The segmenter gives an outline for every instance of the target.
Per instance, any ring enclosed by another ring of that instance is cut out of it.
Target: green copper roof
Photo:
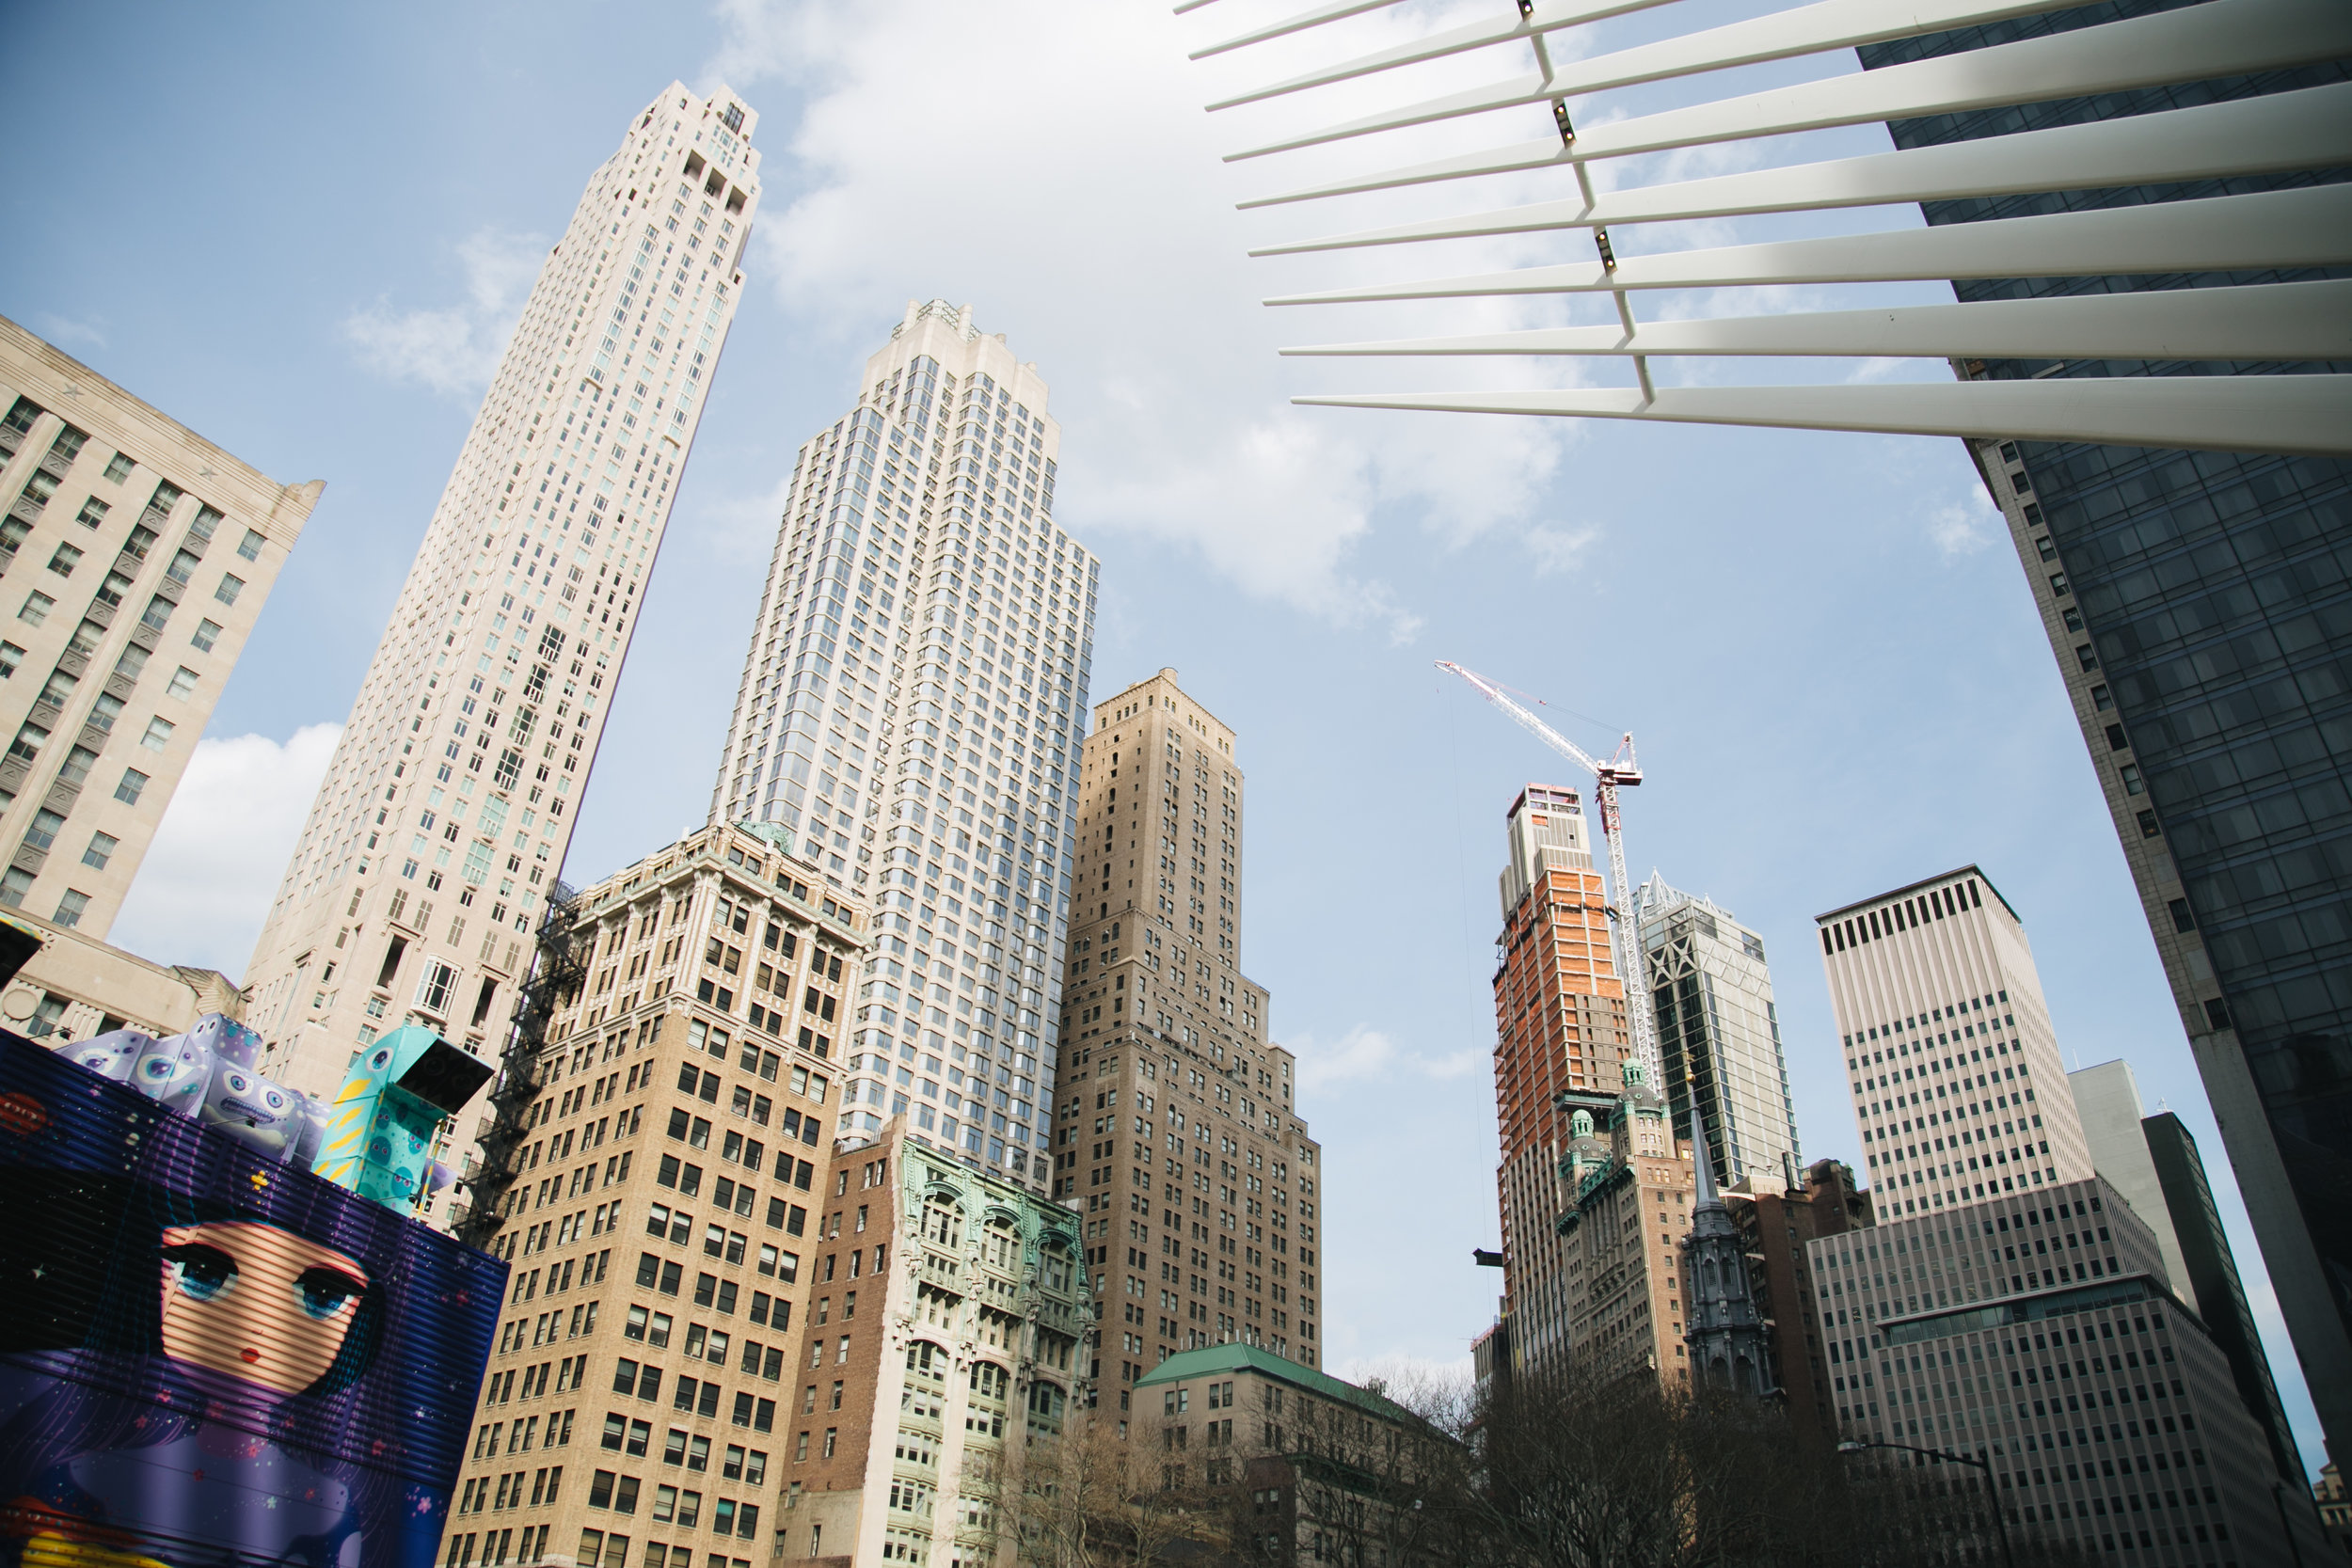
[[[1236,1342],[1182,1352],[1168,1358],[1136,1382],[1136,1388],[1210,1378],[1242,1370],[1252,1371],[1336,1401],[1349,1402],[1388,1420],[1420,1425],[1420,1418],[1383,1397],[1256,1347]]]

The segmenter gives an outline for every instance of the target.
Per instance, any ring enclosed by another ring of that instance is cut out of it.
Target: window
[[[94,598],[110,606],[119,606],[131,586],[131,579],[119,571],[109,571],[95,593]]]
[[[114,836],[102,832],[94,832],[90,843],[82,858],[83,863],[103,871],[119,846],[119,840]]]
[[[2196,923],[2188,904],[2185,898],[2175,898],[2169,901],[2169,911],[2178,932],[2187,932],[2196,929]]]
[[[110,508],[107,504],[92,497],[86,500],[76,519],[83,527],[94,529],[100,526]]]
[[[149,775],[135,768],[126,768],[114,795],[116,800],[126,804],[136,805],[149,780]]]
[[[142,746],[159,752],[165,750],[175,728],[173,724],[159,717],[151,719],[140,741]]]
[[[63,928],[76,927],[89,902],[88,895],[83,892],[70,889],[62,895],[53,922]]]
[[[191,639],[191,643],[200,651],[208,652],[213,651],[222,628],[218,624],[209,619],[203,619]]]
[[[183,584],[188,581],[196,566],[200,561],[200,556],[183,546],[178,550],[167,570],[167,575],[172,581]]]
[[[2144,793],[2144,784],[2139,770],[2135,765],[2125,764],[2120,767],[2119,775],[2127,794],[2136,796]]]
[[[116,451],[110,459],[104,471],[104,479],[119,483],[128,477],[134,465],[126,453]]]
[[[24,843],[33,847],[46,851],[54,846],[56,836],[65,824],[63,816],[53,811],[44,808],[38,810],[24,835]]]
[[[84,553],[80,548],[60,543],[56,548],[48,563],[48,570],[63,578],[70,578]]]
[[[10,867],[0,873],[0,903],[12,908],[21,907],[34,881],[33,874],[17,867]]]
[[[37,626],[44,624],[50,610],[54,607],[55,599],[37,591],[29,594],[18,613],[19,619]]]
[[[22,726],[8,748],[8,755],[29,762],[37,759],[40,749],[49,736],[49,731],[40,725],[27,721]]]
[[[173,601],[161,594],[152,595],[141,617],[142,624],[152,629],[160,631],[167,623],[170,615],[176,607]]]
[[[458,978],[457,972],[446,963],[436,961],[426,964],[418,985],[415,1006],[423,1010],[437,1014],[446,1012],[449,999]]]
[[[11,642],[0,641],[0,679],[11,677],[24,657],[25,650]]]
[[[148,650],[135,643],[125,648],[119,657],[115,667],[115,673],[135,681],[142,672],[150,655]]]
[[[226,606],[234,606],[245,585],[244,580],[231,574],[225,574],[215,591],[215,598]]]
[[[167,687],[166,695],[175,700],[185,701],[194,693],[198,681],[197,673],[185,667],[179,667]]]
[[[92,708],[84,721],[110,734],[115,721],[121,713],[124,705],[121,699],[102,691],[93,703]]]
[[[97,761],[97,754],[85,747],[76,744],[72,749],[66,761],[59,768],[58,782],[78,786],[86,781],[90,768]]]
[[[37,701],[52,707],[62,707],[78,683],[78,678],[62,669],[56,669],[50,676]]]
[[[237,555],[247,561],[257,561],[264,541],[263,535],[255,531],[247,530],[237,548]]]

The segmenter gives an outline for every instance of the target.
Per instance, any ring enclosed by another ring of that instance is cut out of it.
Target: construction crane
[[[1606,762],[1596,759],[1512,699],[1496,684],[1459,664],[1439,660],[1436,667],[1464,680],[1522,728],[1595,776],[1596,800],[1607,850],[1612,897],[1612,946],[1617,972],[1626,989],[1627,1018],[1635,1058],[1642,1063],[1652,1092],[1664,1093],[1664,1079],[1648,984],[1623,846],[1619,788],[1639,785],[1643,781],[1630,733],[1623,736],[1616,752]]]

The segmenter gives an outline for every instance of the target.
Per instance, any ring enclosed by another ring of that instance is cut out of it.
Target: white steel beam
[[[1192,52],[1187,58],[1198,60],[1273,39],[1289,36],[1337,21],[1402,4],[1404,0],[1333,0],[1329,3],[1295,15],[1288,19]],[[1178,15],[1213,2],[1209,0],[1188,0],[1174,8]]]
[[[2352,164],[2352,83],[2338,84],[2148,115],[1595,195],[1270,246],[1250,253],[1268,256],[1443,239],[2033,192],[2166,183]]]
[[[1899,230],[1616,258],[1613,270],[1596,261],[1486,274],[1277,296],[1269,306],[1798,284],[2244,271],[2352,265],[2352,182],[2123,208],[2104,209]]]
[[[1463,336],[1295,347],[1279,351],[1291,356],[1799,356],[1883,357],[2272,361],[2352,360],[2352,280],[2315,280],[2281,284],[2097,293],[1890,309],[1642,323],[1629,332],[1618,325],[1535,329]]]
[[[1595,126],[1566,142],[1554,135],[1242,201],[1248,209],[1739,139],[2251,73],[2352,55],[2352,8],[2335,0],[2213,0],[2206,4],[2083,29],[1811,82]]]
[[[1598,418],[1999,439],[2082,442],[2171,449],[2231,450],[2352,457],[2352,375],[2266,375],[2049,379],[2038,381],[1666,388],[1648,396],[1637,389],[1568,389],[1484,393],[1317,395],[1294,398],[1295,404],[1327,406]]]
[[[1552,71],[1460,91],[1395,110],[1350,120],[1227,156],[1235,161],[1438,120],[1768,61],[1793,57],[2062,8],[2067,0],[1918,0],[1894,7],[1883,0],[1817,0],[1816,4],[1574,62]],[[1494,43],[1532,38],[1588,20],[1593,4],[1563,5],[1541,10],[1561,19],[1544,26],[1542,13],[1529,21],[1472,26],[1210,104],[1215,111]],[[1436,47],[1450,39],[1460,46]]]
[[[1494,20],[1469,24],[1210,103],[1207,107],[1212,112],[1515,40],[1533,40],[1553,32],[1666,4],[1669,0],[1547,0],[1523,16],[1501,11]],[[2004,0],[2007,13],[2051,8],[2051,0]],[[1869,4],[1871,0],[1820,0],[1822,5],[1844,8]],[[1987,0],[1940,0],[1941,4],[1982,8]]]

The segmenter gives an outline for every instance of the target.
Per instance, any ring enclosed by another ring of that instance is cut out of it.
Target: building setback
[[[2021,919],[1973,864],[1817,916],[1824,966],[1881,1219],[1963,1206],[1986,1197],[2088,1179],[2092,1169]]]
[[[2157,1241],[2169,1288],[2187,1300],[2192,1290],[2171,1214],[2142,1123],[2144,1110],[2130,1064],[2120,1058],[2070,1071],[2068,1082],[2095,1169],[2150,1228]]]
[[[712,821],[764,821],[789,832],[828,880],[875,908],[878,936],[861,980],[842,1121],[868,1137],[901,1114],[925,1136],[972,1156],[991,1174],[1042,1189],[1069,892],[1071,765],[1084,725],[1098,562],[1051,519],[1058,436],[1037,368],[974,325],[972,309],[914,302],[866,368],[856,406],[800,448],[713,793]]]
[[[2352,1444],[2352,1232],[2340,1218],[2352,1153],[2352,1079],[2337,1066],[2352,1025],[2352,926],[2342,915],[2352,883],[2352,795],[2344,787],[2352,635],[2342,541],[2352,500],[2352,465],[2339,458],[2007,441],[1992,436],[1967,443],[1992,499],[2002,509],[2114,824],[2322,1423],[2339,1453]],[[1925,148],[2283,93],[2337,91],[2347,66],[2340,59],[2211,80],[2122,89],[1889,123],[1897,148]],[[2177,6],[2175,0],[2113,0],[1860,46],[1863,66],[1875,70],[1949,56]],[[1929,225],[2124,208],[2214,194],[2210,184],[2172,183],[1973,196],[1922,203]],[[2234,274],[2168,274],[1956,280],[1962,302],[2198,287],[2244,281]],[[1959,362],[1970,380],[2323,370],[2323,365],[2221,366],[2031,358]],[[2243,194],[2342,181],[2342,170],[2234,175],[2227,189]]]
[[[1571,789],[1530,784],[1505,814],[1510,857],[1498,881],[1503,927],[1497,940],[1495,1072],[1500,1154],[1497,1180],[1505,1292],[1496,1336],[1480,1353],[1506,1374],[1561,1367],[1580,1340],[1574,1317],[1582,1290],[1571,1282],[1571,1255],[1557,1223],[1574,1208],[1574,1188],[1564,1186],[1563,1163],[1570,1153],[1572,1110],[1582,1109],[1587,1122],[1618,1115],[1622,1065],[1630,1049],[1625,997],[1613,957],[1606,890],[1591,853],[1580,797]]]
[[[1729,1189],[1753,1172],[1775,1178],[1801,1151],[1771,979],[1761,938],[1708,899],[1670,888],[1656,872],[1635,894],[1636,911],[1655,1008],[1665,1089],[1677,1128],[1688,1128],[1692,1105],[1699,1107],[1717,1186]]]
[[[429,524],[262,930],[248,973],[249,1020],[266,1042],[261,1070],[296,1089],[331,1096],[355,1047],[406,1022],[429,1026],[476,1054],[498,1055],[531,948],[529,934],[559,871],[657,549],[741,287],[738,261],[759,199],[753,113],[723,87],[706,99],[675,83],[631,119],[619,149],[595,174],[541,272]]]
[[[283,486],[3,317],[0,324],[0,575],[14,578],[0,593],[0,725],[12,737],[0,761],[0,839],[9,849],[0,879],[0,906],[103,942],[282,565],[324,488],[323,482]],[[103,999],[60,991],[8,1022],[32,1034],[56,1033],[70,997],[105,1006]]]
[[[2105,1181],[2092,1178],[1897,1220],[1810,1244],[1822,1338],[1830,1346],[1839,1432],[1844,1439],[1959,1450],[1988,1462],[2009,1521],[2125,1564],[2283,1566],[2298,1560],[2284,1530],[2315,1551],[2318,1526],[2308,1506],[2281,1512],[2267,1447],[2239,1399],[2229,1364],[2200,1321],[2167,1291],[2154,1234]]]
[[[1063,990],[1052,1192],[1082,1213],[1087,1262],[1104,1312],[1104,1385],[1126,1412],[1134,1382],[1177,1353],[1238,1342],[1312,1368],[1321,1360],[1320,1152],[1296,1107],[1294,1056],[1267,1038],[1267,993],[1239,968],[1245,778],[1234,757],[1235,734],[1180,689],[1174,670],[1165,670],[1096,705],[1077,796],[1077,858],[1068,975]]]
[[[494,1119],[457,1220],[460,1234],[511,1262],[510,1291],[441,1555],[443,1568],[539,1561],[587,1568],[661,1568],[709,1557],[764,1560],[783,1474],[816,1234],[833,1148],[834,1087],[822,1034],[866,939],[864,912],[829,895],[811,869],[752,831],[706,829],[554,906],[544,927],[525,1025],[493,1091]]]
[[[878,1140],[846,1139],[819,1184],[820,1228],[812,1242],[814,1307],[808,1312],[787,1380],[800,1386],[786,1413],[789,1438],[774,1556],[784,1560],[985,1564],[1010,1560],[1017,1510],[1002,1494],[1033,1447],[1057,1441],[1092,1399],[1090,1296],[1072,1212],[974,1169],[949,1150],[926,1147],[895,1117]]]

